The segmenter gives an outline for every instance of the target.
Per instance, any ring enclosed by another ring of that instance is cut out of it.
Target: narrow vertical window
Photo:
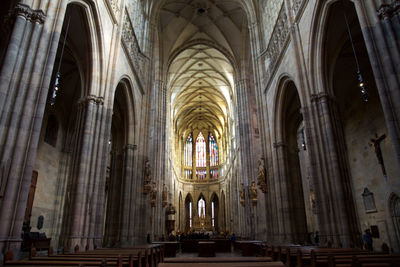
[[[184,166],[188,167],[192,167],[192,145],[193,139],[191,134],[190,133],[187,139],[186,139],[184,151]]]
[[[205,200],[203,198],[202,196],[198,202],[198,213],[200,214],[198,214],[200,218],[205,218]]]
[[[189,225],[191,229],[192,227],[192,202],[189,202]]]
[[[211,133],[210,132],[209,139],[209,148],[210,162],[210,166],[218,166],[219,162],[218,153],[218,147],[215,139]]]
[[[214,206],[214,202],[211,203],[212,218],[212,227],[215,227],[215,215]]]
[[[196,140],[196,167],[206,167],[206,145],[204,137],[202,133],[200,132]]]

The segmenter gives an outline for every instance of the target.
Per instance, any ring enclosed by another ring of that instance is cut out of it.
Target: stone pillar
[[[63,16],[59,16],[55,28],[54,23],[55,6],[49,5],[46,14],[41,10],[33,10],[27,5],[19,3],[15,7],[15,20],[9,43],[0,72],[0,190],[0,217],[2,221],[0,229],[0,254],[11,249],[14,253],[14,257],[17,257],[21,242],[21,233],[32,172],[36,154],[51,73],[53,66],[62,24]],[[64,7],[59,7],[61,14]]]
[[[124,149],[124,153],[123,186],[122,209],[122,213],[121,234],[120,238],[122,246],[132,245],[131,242],[133,238],[133,230],[135,225],[130,223],[134,221],[134,210],[132,205],[135,205],[136,194],[143,192],[137,191],[134,185],[134,155],[137,145],[127,144]]]
[[[349,246],[357,243],[361,238],[359,233],[352,193],[350,183],[349,171],[346,162],[346,151],[342,134],[342,130],[340,125],[336,119],[338,112],[332,97],[326,94],[322,93],[317,95],[313,95],[312,99],[314,116],[318,117],[318,124],[321,139],[319,154],[325,156],[318,159],[321,161],[322,174],[318,183],[319,187],[317,197],[318,215],[324,218],[318,221],[326,223],[320,225],[321,242],[326,242],[331,241],[335,245],[341,244],[345,246]]]
[[[103,98],[100,97],[95,99],[94,111],[93,140],[90,154],[89,185],[88,189],[89,199],[89,209],[91,212],[85,224],[86,224],[85,234],[87,239],[86,244],[90,250],[95,248],[93,247],[101,247],[102,243],[104,222],[103,218],[104,214],[103,214],[105,202],[104,193],[106,177],[107,160],[109,155],[108,141],[109,141],[108,127],[111,123],[112,113],[103,106]]]
[[[356,0],[354,1],[365,41],[371,64],[385,117],[386,123],[396,156],[397,162],[400,166],[400,89],[400,70],[398,66],[400,65],[400,0],[385,1],[391,4],[383,4],[383,1],[369,0]],[[381,4],[376,11],[376,7]]]
[[[290,208],[289,199],[288,181],[287,164],[288,160],[287,149],[287,144],[282,142],[274,143],[274,145],[276,151],[277,165],[275,174],[278,178],[274,186],[277,200],[276,204],[278,205],[276,214],[277,218],[278,230],[274,239],[275,240],[282,243],[292,243],[294,238],[292,228],[292,224],[295,223],[293,220]]]
[[[97,204],[93,192],[93,181],[98,179],[93,171],[98,155],[96,145],[96,138],[103,135],[98,130],[98,116],[100,111],[98,105],[103,104],[102,99],[94,96],[88,96],[80,101],[78,113],[80,116],[77,121],[77,126],[76,130],[77,134],[73,162],[72,180],[73,186],[71,193],[71,204],[69,230],[67,234],[68,238],[68,248],[73,249],[77,244],[81,250],[87,245],[91,246],[87,241],[89,230],[87,226],[91,216],[95,213]],[[102,141],[107,143],[107,140]]]

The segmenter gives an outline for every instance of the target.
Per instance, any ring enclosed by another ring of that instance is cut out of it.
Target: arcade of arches
[[[58,249],[67,248],[122,247],[145,242],[148,233],[154,241],[171,233],[196,232],[233,233],[242,238],[263,240],[271,244],[308,243],[312,233],[319,231],[322,245],[330,242],[335,246],[361,246],[363,230],[373,228],[375,249],[385,243],[396,252],[400,249],[400,0],[68,0],[5,0],[0,11],[2,34],[0,45],[0,252],[20,250],[22,237],[36,232],[51,238],[51,245]]]

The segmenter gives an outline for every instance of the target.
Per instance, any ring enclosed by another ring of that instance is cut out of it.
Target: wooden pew
[[[186,263],[161,263],[157,266],[160,267],[189,267],[187,266],[194,267],[254,267],[284,267],[284,264],[281,262],[233,262],[225,263],[221,262],[223,263],[190,263],[190,266]]]
[[[165,259],[164,263],[187,263],[188,265],[192,263],[221,263],[240,262],[270,262],[272,261],[271,257],[225,257],[209,258],[189,257],[185,257],[183,258],[173,258]]]
[[[143,266],[148,267],[156,267],[159,262],[163,261],[163,246],[156,245],[154,246],[147,246],[140,246],[126,249],[105,249],[81,252],[63,254],[59,255],[53,255],[51,254],[47,257],[37,257],[35,248],[31,251],[30,260],[20,261],[12,261],[12,254],[7,256],[5,260],[5,266],[26,266],[30,265],[35,266],[116,266],[121,267],[125,266],[132,267],[139,267]]]
[[[292,255],[286,263],[286,266],[290,266],[305,267],[303,266],[322,267],[340,266],[343,267],[359,267],[368,266],[373,267],[400,266],[400,255],[394,255],[375,253],[363,250],[353,249],[331,248],[317,249],[309,251],[307,249],[299,248],[296,253],[296,264],[294,264]]]

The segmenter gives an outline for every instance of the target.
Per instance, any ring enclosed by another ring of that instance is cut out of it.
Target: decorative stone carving
[[[154,207],[156,206],[157,192],[156,184],[155,182],[151,183],[153,184],[151,188],[150,197],[151,195],[151,206]]]
[[[176,210],[174,206],[170,203],[169,203],[167,208],[166,209],[166,228],[168,233],[170,233],[173,231],[174,231],[175,222],[175,218]]]
[[[253,205],[256,205],[258,200],[258,194],[257,187],[255,181],[252,181],[250,186],[249,188],[250,198]]]
[[[400,12],[400,0],[396,0],[389,4],[385,4],[381,5],[377,11],[378,17],[382,20],[389,19],[396,15]]]
[[[267,189],[266,178],[266,172],[264,164],[264,158],[260,158],[258,162],[258,171],[257,184],[260,188],[260,190],[264,193],[266,193]]]
[[[283,3],[277,20],[266,50],[261,55],[266,63],[266,69],[264,79],[264,87],[267,87],[276,70],[279,65],[278,65],[280,57],[287,45],[288,40],[289,36],[289,25],[286,10]]]
[[[15,12],[16,16],[19,16],[25,18],[26,20],[34,23],[43,24],[45,21],[46,16],[42,10],[34,10],[32,9],[27,5],[20,3],[18,4],[17,4],[15,8]]]
[[[244,185],[242,182],[241,187],[239,192],[240,198],[240,203],[243,205],[241,206],[245,206],[245,192]]]
[[[118,15],[120,11],[119,7],[118,4],[119,6],[119,1],[117,0],[108,0],[113,11],[115,15]]]
[[[162,207],[165,207],[167,204],[167,195],[168,193],[167,188],[164,183],[162,194]]]
[[[135,72],[137,72],[141,79],[139,80],[145,80],[144,78],[142,66],[141,61],[143,61],[147,59],[140,50],[139,43],[138,43],[136,35],[129,16],[125,11],[125,13],[122,32],[122,41],[127,51],[128,57],[129,55],[130,62]]]
[[[294,0],[292,7],[293,11],[293,13],[294,13],[296,17],[297,15],[306,2],[306,0]]]
[[[148,194],[152,190],[151,183],[151,168],[150,163],[148,159],[146,159],[145,163],[144,180],[144,188],[143,192],[144,194]]]
[[[79,98],[78,104],[82,105],[87,104],[92,102],[97,105],[103,105],[104,103],[104,99],[103,97],[99,97],[94,95],[89,95],[80,99]]]

